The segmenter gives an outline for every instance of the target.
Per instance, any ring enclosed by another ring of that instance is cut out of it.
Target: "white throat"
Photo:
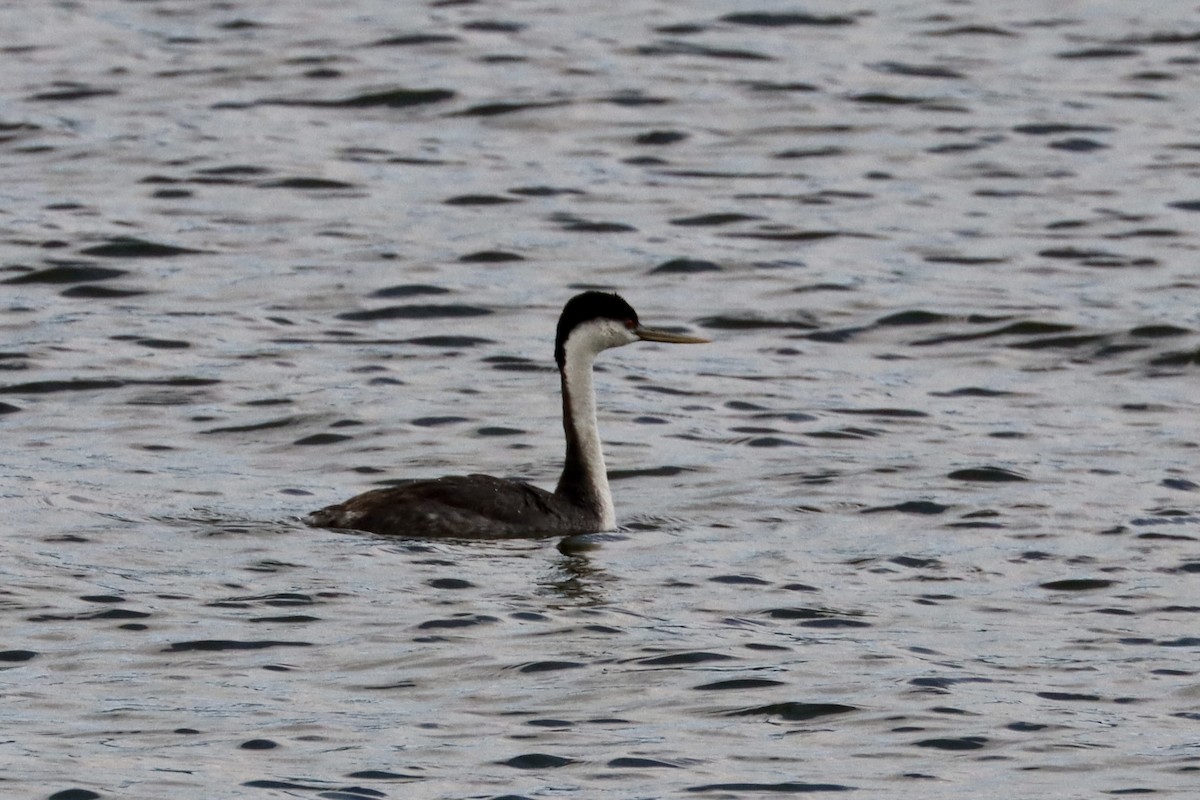
[[[596,405],[593,381],[593,365],[596,354],[605,349],[637,341],[637,337],[617,322],[610,320],[598,320],[579,326],[568,338],[565,344],[563,372],[564,390],[567,405],[568,437],[572,437],[577,447],[586,483],[600,514],[602,531],[616,528],[615,512],[596,417]]]

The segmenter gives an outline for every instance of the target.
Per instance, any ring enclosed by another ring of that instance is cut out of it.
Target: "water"
[[[1149,17],[1121,3],[985,3],[627,4],[618,11],[554,3],[162,3],[45,3],[3,10],[6,99],[0,102],[1,463],[5,541],[0,602],[0,776],[12,797],[741,797],[833,791],[866,797],[1193,795],[1200,763],[1197,313],[1197,21],[1193,3],[1159,2]],[[558,308],[580,286],[619,288],[649,324],[678,325],[716,340],[703,348],[631,347],[602,356],[601,418],[622,531],[598,537],[487,542],[404,541],[305,529],[299,515],[389,479],[478,470],[554,484],[561,448],[551,336]]]

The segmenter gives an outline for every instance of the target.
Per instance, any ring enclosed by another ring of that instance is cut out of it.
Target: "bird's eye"
[[[633,319],[624,319],[624,324],[627,329],[632,330],[636,329],[638,325],[637,321]]]

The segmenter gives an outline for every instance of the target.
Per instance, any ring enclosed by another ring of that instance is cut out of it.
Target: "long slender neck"
[[[593,375],[593,353],[581,347],[568,347],[560,370],[562,382],[563,420],[566,445],[564,468],[555,493],[572,503],[598,515],[602,530],[615,529],[615,512],[607,475],[597,423]]]

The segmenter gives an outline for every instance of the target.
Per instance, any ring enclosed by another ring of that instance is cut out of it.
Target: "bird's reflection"
[[[546,576],[538,584],[543,593],[557,596],[575,606],[593,606],[607,602],[606,584],[613,580],[611,575],[593,563],[589,553],[600,548],[603,543],[622,536],[610,533],[593,533],[566,536],[557,543],[558,556],[554,559]]]

